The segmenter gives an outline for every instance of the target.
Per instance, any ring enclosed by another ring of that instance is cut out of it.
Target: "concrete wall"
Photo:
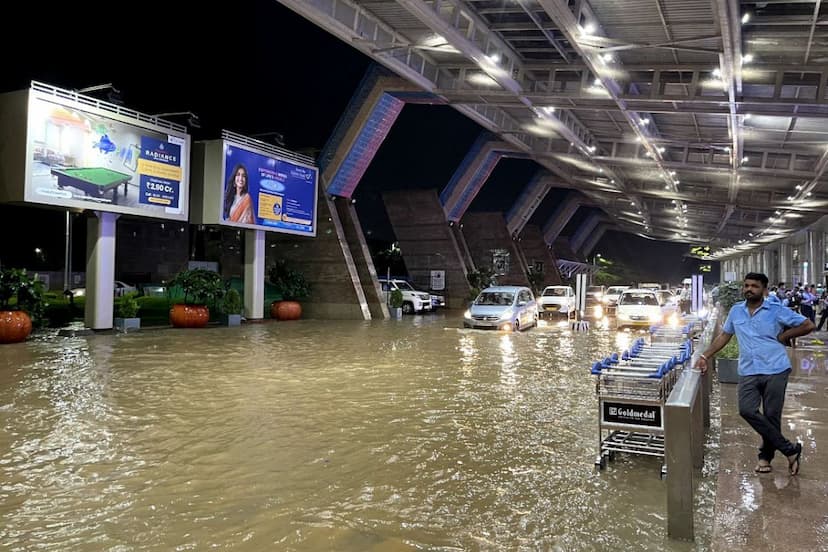
[[[409,275],[417,287],[425,291],[430,291],[430,270],[444,270],[446,290],[434,292],[444,295],[449,308],[467,308],[470,290],[466,276],[466,268],[461,255],[459,246],[446,220],[436,190],[404,190],[383,193],[383,199]]]
[[[302,272],[311,287],[310,297],[302,300],[303,318],[336,319],[370,319],[370,311],[364,296],[356,267],[346,240],[339,216],[333,204],[319,187],[317,233],[315,238],[267,232],[266,270],[275,259],[285,259],[291,267]]]
[[[556,257],[544,241],[543,233],[540,227],[536,225],[526,225],[521,233],[518,245],[522,251],[528,265],[532,267],[535,261],[539,261],[544,263],[544,275],[543,286],[560,285],[562,281],[558,270]]]
[[[510,256],[510,260],[507,274],[497,277],[497,283],[503,285],[529,285],[527,276],[521,262],[521,253],[517,248],[517,242],[513,240],[509,234],[504,214],[496,211],[495,213],[467,213],[462,220],[463,225],[462,232],[475,264],[478,268],[491,267],[493,250],[500,249],[508,250]]]

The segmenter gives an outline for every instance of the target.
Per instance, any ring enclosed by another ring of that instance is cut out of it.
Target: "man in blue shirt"
[[[743,290],[745,301],[734,304],[723,325],[723,330],[700,356],[696,366],[704,375],[708,368],[708,360],[724,347],[735,333],[740,346],[738,396],[740,414],[762,438],[762,444],[759,450],[759,461],[754,471],[760,473],[771,472],[771,462],[777,450],[787,457],[791,476],[799,473],[802,448],[801,443],[793,444],[781,433],[781,417],[791,364],[785,348],[793,338],[807,334],[814,330],[813,322],[793,310],[765,300],[765,293],[768,283],[767,275],[759,273],[749,273],[744,277]]]

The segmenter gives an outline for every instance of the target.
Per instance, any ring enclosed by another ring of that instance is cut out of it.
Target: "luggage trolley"
[[[616,354],[594,364],[591,371],[596,377],[596,392],[598,400],[599,440],[599,452],[595,462],[595,467],[602,470],[617,452],[622,452],[664,458],[664,406],[681,370],[692,355],[692,340],[671,344],[663,343],[645,344],[643,339],[639,339],[620,357]],[[661,476],[666,474],[666,466],[662,465]]]

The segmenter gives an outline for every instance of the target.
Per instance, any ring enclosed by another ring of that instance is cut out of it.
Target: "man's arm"
[[[787,346],[791,346],[790,340],[797,337],[805,335],[814,331],[815,325],[811,320],[806,318],[800,325],[789,328],[780,333],[777,337],[778,341]]]
[[[728,343],[733,336],[734,335],[726,332],[721,332],[713,341],[710,345],[699,357],[694,367],[701,371],[702,375],[706,374],[708,367],[708,360],[714,356],[718,352]]]

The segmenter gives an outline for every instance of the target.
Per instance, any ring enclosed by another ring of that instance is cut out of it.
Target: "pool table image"
[[[105,168],[73,168],[51,169],[51,174],[57,177],[58,188],[73,187],[84,192],[89,196],[102,197],[106,191],[112,190],[112,204],[118,204],[118,188],[122,183],[124,187],[123,194],[125,198],[128,190],[128,184],[133,176]]]

